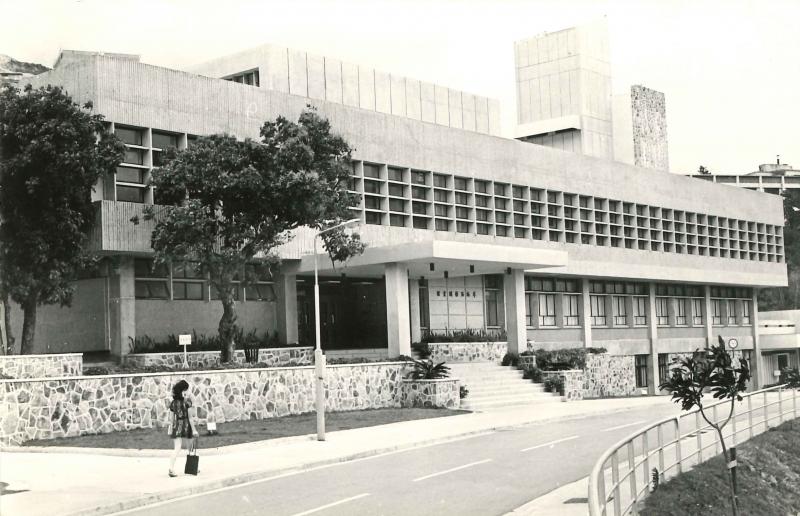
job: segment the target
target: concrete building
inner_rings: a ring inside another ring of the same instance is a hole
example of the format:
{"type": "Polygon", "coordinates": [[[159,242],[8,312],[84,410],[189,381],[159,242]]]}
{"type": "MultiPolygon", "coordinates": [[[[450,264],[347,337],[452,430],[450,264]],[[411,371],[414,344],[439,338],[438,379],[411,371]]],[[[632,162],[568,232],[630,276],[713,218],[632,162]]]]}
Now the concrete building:
{"type": "Polygon", "coordinates": [[[800,189],[800,170],[794,169],[790,164],[781,164],[779,156],[776,164],[760,164],[757,171],[741,175],[718,174],[706,174],[696,173],[687,175],[694,178],[715,183],[722,184],[773,194],[780,194],[785,190],[800,189]]]}
{"type": "Polygon", "coordinates": [[[783,311],[759,312],[759,331],[762,349],[765,383],[777,383],[782,371],[787,368],[800,368],[800,334],[798,330],[800,326],[800,310],[787,310],[783,311]]]}
{"type": "MultiPolygon", "coordinates": [[[[128,148],[123,165],[96,188],[97,223],[91,246],[108,258],[100,273],[80,281],[72,309],[45,307],[40,312],[37,340],[43,351],[105,350],[115,355],[125,354],[131,338],[187,332],[214,333],[221,311],[206,278],[189,263],[158,271],[149,267],[151,222],[129,223],[153,199],[147,178],[167,147],[186,148],[197,136],[223,132],[256,139],[262,122],[280,115],[295,119],[308,103],[316,107],[355,149],[351,189],[362,196],[355,210],[362,222],[359,231],[369,246],[364,254],[335,267],[321,254],[323,349],[350,349],[380,357],[410,354],[410,344],[429,331],[471,329],[506,334],[509,351],[525,349],[527,339],[544,348],[604,346],[611,354],[635,355],[638,384],[653,391],[665,374],[669,357],[704,347],[719,335],[738,338],[745,352],[759,358],[757,288],[786,285],[783,244],[783,215],[780,199],[757,192],[736,190],[597,157],[493,136],[489,119],[483,130],[452,126],[454,105],[447,103],[448,124],[427,118],[408,99],[410,79],[406,79],[406,110],[349,103],[337,94],[311,94],[311,83],[292,94],[292,81],[276,87],[259,50],[235,56],[239,71],[220,60],[204,68],[212,77],[143,64],[136,56],[64,51],[52,71],[33,78],[34,85],[61,84],[80,104],[89,99],[128,148]]],[[[283,342],[313,343],[312,233],[302,230],[279,251],[283,261],[280,275],[240,292],[239,325],[261,331],[278,331],[283,342]]]]}

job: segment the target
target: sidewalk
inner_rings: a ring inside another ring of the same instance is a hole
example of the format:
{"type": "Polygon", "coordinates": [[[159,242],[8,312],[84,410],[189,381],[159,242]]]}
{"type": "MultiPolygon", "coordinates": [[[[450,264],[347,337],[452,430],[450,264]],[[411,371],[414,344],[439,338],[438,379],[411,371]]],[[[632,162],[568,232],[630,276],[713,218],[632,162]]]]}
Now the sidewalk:
{"type": "Polygon", "coordinates": [[[167,460],[162,454],[135,450],[78,450],[74,448],[4,449],[0,453],[0,481],[8,484],[5,489],[20,492],[0,497],[0,511],[4,516],[66,514],[109,514],[117,511],[248,481],[276,476],[360,458],[433,444],[501,428],[558,419],[573,419],[592,414],[615,412],[671,402],[666,396],[585,401],[531,406],[449,417],[410,421],[381,426],[328,433],[326,442],[319,442],[310,437],[295,437],[221,448],[214,454],[201,455],[200,476],[167,477],[167,460]]]}

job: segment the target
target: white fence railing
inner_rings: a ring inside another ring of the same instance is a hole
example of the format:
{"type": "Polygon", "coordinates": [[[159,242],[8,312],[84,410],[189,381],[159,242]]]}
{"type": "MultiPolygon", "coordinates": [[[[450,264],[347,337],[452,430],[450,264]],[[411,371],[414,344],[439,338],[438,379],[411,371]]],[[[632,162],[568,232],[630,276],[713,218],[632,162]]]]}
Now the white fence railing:
{"type": "MultiPolygon", "coordinates": [[[[637,513],[637,503],[646,497],[650,490],[653,478],[657,476],[659,481],[678,474],[722,452],[718,434],[702,417],[698,410],[694,410],[655,422],[620,441],[605,452],[596,463],[589,478],[588,506],[590,516],[619,516],[637,513]]],[[[733,446],[787,420],[798,417],[798,391],[781,385],[743,395],[744,400],[736,403],[734,415],[723,431],[727,447],[733,446]]],[[[729,414],[730,400],[712,403],[705,407],[706,416],[716,423],[723,420],[729,414]]]]}

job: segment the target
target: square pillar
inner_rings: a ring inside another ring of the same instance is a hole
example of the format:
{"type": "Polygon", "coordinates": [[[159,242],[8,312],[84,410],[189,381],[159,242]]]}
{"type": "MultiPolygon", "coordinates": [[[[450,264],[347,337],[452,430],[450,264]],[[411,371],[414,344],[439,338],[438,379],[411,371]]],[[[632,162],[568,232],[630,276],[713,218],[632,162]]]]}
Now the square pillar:
{"type": "Polygon", "coordinates": [[[411,342],[420,342],[422,336],[421,333],[420,301],[419,292],[419,281],[411,278],[409,281],[409,314],[411,342]]]}
{"type": "Polygon", "coordinates": [[[527,332],[525,307],[525,281],[524,270],[520,269],[513,269],[510,274],[504,274],[504,287],[506,330],[507,334],[507,348],[509,353],[513,352],[517,353],[526,350],[527,332]]]}
{"type": "MultiPolygon", "coordinates": [[[[710,289],[710,285],[704,285],[704,306],[705,308],[704,319],[706,342],[706,348],[709,348],[715,341],[713,322],[713,313],[711,304],[710,289]]],[[[725,322],[724,317],[724,309],[722,313],[723,317],[723,322],[725,322]]]]}
{"type": "Polygon", "coordinates": [[[582,331],[582,335],[584,347],[592,347],[592,328],[591,311],[590,288],[590,281],[585,279],[581,281],[582,287],[582,301],[580,314],[582,331]]]}
{"type": "Polygon", "coordinates": [[[119,256],[117,264],[109,266],[109,275],[108,279],[109,285],[108,309],[109,315],[109,350],[112,356],[120,360],[129,353],[131,339],[136,337],[135,310],[135,287],[134,258],[130,256],[119,256]]]}
{"type": "Polygon", "coordinates": [[[385,268],[385,289],[386,297],[388,354],[390,358],[402,355],[411,356],[411,341],[409,311],[409,289],[408,272],[404,264],[394,263],[386,263],[385,268]]]}
{"type": "Polygon", "coordinates": [[[759,332],[758,303],[757,290],[755,287],[753,291],[751,311],[752,335],[753,345],[751,370],[753,390],[762,389],[765,383],[765,377],[759,337],[759,332]]]}
{"type": "Polygon", "coordinates": [[[649,286],[648,309],[647,319],[648,329],[649,348],[648,365],[648,394],[654,395],[659,393],[658,386],[660,382],[658,367],[658,327],[656,305],[656,285],[652,282],[649,286]]]}
{"type": "Polygon", "coordinates": [[[296,275],[290,270],[284,270],[276,279],[276,285],[277,304],[276,308],[277,330],[282,343],[291,344],[299,343],[298,324],[296,275]]]}

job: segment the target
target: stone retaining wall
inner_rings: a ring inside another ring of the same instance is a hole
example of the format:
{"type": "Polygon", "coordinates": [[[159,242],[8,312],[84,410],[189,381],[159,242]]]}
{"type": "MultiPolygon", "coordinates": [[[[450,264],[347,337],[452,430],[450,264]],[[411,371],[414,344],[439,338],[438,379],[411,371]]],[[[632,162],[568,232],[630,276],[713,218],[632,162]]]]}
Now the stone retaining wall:
{"type": "Polygon", "coordinates": [[[491,361],[500,362],[507,351],[507,342],[444,342],[442,343],[429,343],[428,345],[431,352],[430,358],[435,361],[456,362],[491,361]]]}
{"type": "Polygon", "coordinates": [[[402,406],[406,408],[425,408],[442,407],[456,409],[460,408],[460,381],[455,379],[414,380],[403,380],[402,406]]]}
{"type": "MultiPolygon", "coordinates": [[[[178,380],[187,379],[200,426],[211,420],[218,423],[239,420],[262,419],[309,412],[314,408],[314,367],[295,367],[177,373],[164,373],[22,380],[0,380],[0,445],[18,445],[30,439],[43,439],[165,426],[168,416],[168,404],[171,398],[171,388],[178,380]]],[[[339,365],[327,367],[326,390],[326,411],[340,411],[401,406],[404,396],[402,378],[406,365],[402,363],[377,363],[372,364],[339,365]]],[[[448,398],[436,388],[436,392],[430,391],[430,399],[436,401],[448,398]]],[[[454,395],[458,399],[458,386],[454,395]]]]}
{"type": "Polygon", "coordinates": [[[3,376],[16,379],[31,378],[75,376],[82,376],[83,364],[83,353],[70,353],[68,354],[26,355],[6,355],[0,356],[0,372],[3,376]]]}
{"type": "Polygon", "coordinates": [[[583,399],[584,377],[584,370],[563,370],[561,371],[542,371],[542,382],[550,377],[561,377],[564,381],[564,389],[562,395],[562,401],[575,401],[583,399]]]}
{"type": "Polygon", "coordinates": [[[637,394],[639,390],[636,385],[634,355],[587,354],[583,383],[583,398],[601,398],[627,396],[637,394]]]}
{"type": "MultiPolygon", "coordinates": [[[[313,364],[314,347],[287,347],[285,348],[263,348],[258,350],[258,362],[264,364],[268,367],[288,367],[309,365],[313,364]]],[[[129,354],[125,356],[125,364],[142,367],[158,365],[179,368],[183,366],[183,353],[178,351],[173,353],[149,353],[129,354]]],[[[220,351],[215,351],[187,352],[187,360],[191,368],[213,367],[220,364],[220,351]]],[[[240,364],[245,363],[245,355],[244,350],[237,349],[234,356],[234,362],[240,364]]]]}

